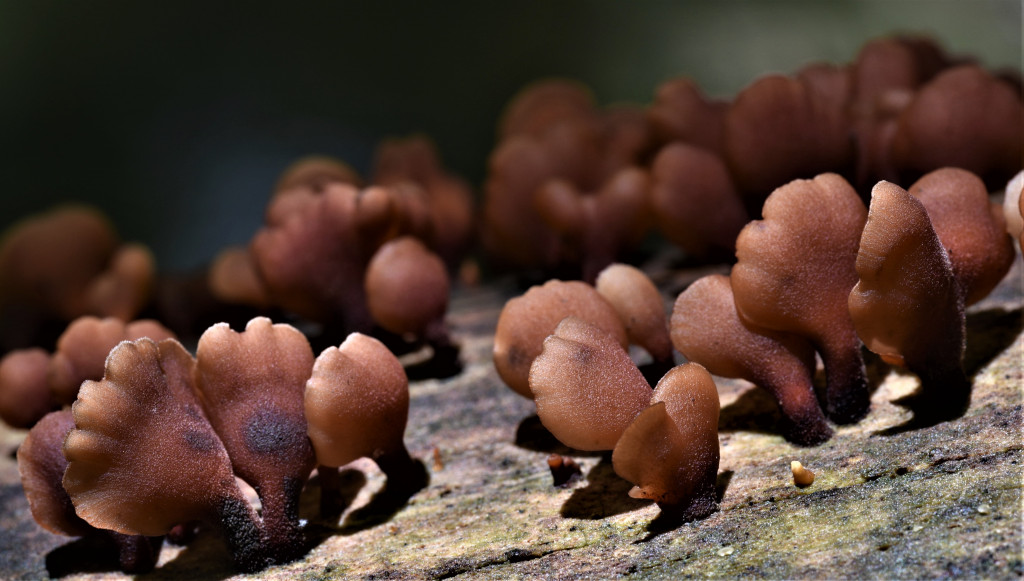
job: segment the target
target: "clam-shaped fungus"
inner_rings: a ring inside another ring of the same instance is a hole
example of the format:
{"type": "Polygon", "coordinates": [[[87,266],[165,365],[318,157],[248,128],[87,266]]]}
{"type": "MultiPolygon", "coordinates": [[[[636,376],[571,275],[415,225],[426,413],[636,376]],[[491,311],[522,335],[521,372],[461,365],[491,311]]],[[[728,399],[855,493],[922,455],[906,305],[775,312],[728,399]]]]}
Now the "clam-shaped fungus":
{"type": "Polygon", "coordinates": [[[829,439],[832,433],[816,398],[811,376],[815,360],[813,349],[808,342],[798,336],[760,328],[745,322],[737,315],[730,279],[723,275],[709,275],[696,281],[677,297],[671,318],[671,335],[674,346],[689,360],[700,364],[718,376],[743,378],[769,391],[779,405],[785,422],[783,432],[787,440],[800,445],[817,445],[829,439]]]}
{"type": "Polygon", "coordinates": [[[266,317],[251,319],[242,333],[234,332],[225,322],[212,326],[200,338],[197,349],[196,386],[205,413],[228,453],[234,472],[255,488],[261,501],[262,533],[268,537],[263,541],[274,562],[290,561],[302,547],[302,534],[298,525],[298,507],[299,495],[314,466],[313,450],[307,437],[303,403],[305,385],[313,366],[314,356],[308,341],[302,333],[290,325],[273,324],[266,317]]]}
{"type": "Polygon", "coordinates": [[[123,342],[108,356],[102,381],[85,381],[72,410],[76,426],[64,441],[64,455],[69,463],[62,480],[79,516],[93,526],[131,535],[160,536],[182,522],[205,521],[223,529],[237,567],[252,571],[269,564],[261,536],[259,519],[238,486],[225,447],[206,418],[194,391],[195,359],[173,338],[158,343],[145,338],[132,342],[123,342]]]}
{"type": "Polygon", "coordinates": [[[420,464],[410,457],[403,441],[409,406],[408,379],[399,360],[377,339],[354,332],[338,347],[330,347],[318,356],[306,386],[304,401],[309,436],[316,454],[321,484],[321,509],[325,516],[335,515],[341,509],[337,502],[337,468],[364,456],[375,461],[388,478],[387,486],[390,491],[414,492],[425,485],[425,474],[420,464]]]}
{"type": "Polygon", "coordinates": [[[861,239],[856,265],[859,280],[849,295],[849,309],[858,334],[868,348],[890,363],[905,366],[921,378],[921,396],[917,412],[936,417],[954,417],[962,413],[969,403],[971,383],[966,379],[962,366],[965,336],[964,305],[949,256],[932,226],[923,203],[895,184],[882,181],[873,188],[869,214],[861,239]]]}
{"type": "Polygon", "coordinates": [[[738,313],[742,318],[758,326],[801,335],[809,339],[823,359],[827,383],[827,415],[838,423],[855,422],[866,414],[869,407],[869,396],[859,340],[853,326],[847,306],[849,293],[858,280],[855,265],[860,238],[867,212],[856,192],[843,178],[835,174],[822,174],[811,180],[796,180],[774,191],[763,206],[763,220],[750,222],[741,232],[736,243],[738,261],[730,275],[738,313]]]}
{"type": "Polygon", "coordinates": [[[611,335],[624,347],[629,344],[625,330],[614,308],[591,286],[583,282],[551,280],[540,286],[534,286],[523,295],[509,300],[503,308],[497,323],[494,339],[493,359],[498,374],[507,385],[524,397],[533,398],[529,385],[530,366],[543,349],[543,341],[565,317],[574,316],[595,325],[611,335]]]}
{"type": "Polygon", "coordinates": [[[719,402],[716,388],[710,374],[698,364],[691,363],[671,369],[661,380],[653,393],[636,366],[612,335],[580,319],[569,317],[560,322],[554,333],[544,341],[543,352],[535,359],[530,372],[530,387],[535,392],[538,414],[543,424],[564,444],[583,450],[613,450],[612,460],[616,473],[637,485],[629,492],[632,497],[656,500],[665,512],[683,520],[702,518],[717,509],[715,485],[719,460],[719,447],[717,433],[719,402]]]}
{"type": "Polygon", "coordinates": [[[544,339],[542,352],[536,357],[530,369],[529,383],[542,424],[562,443],[581,450],[608,450],[613,448],[624,430],[650,402],[651,388],[637,367],[614,336],[594,325],[575,317],[567,317],[560,322],[551,335],[544,339]]]}
{"type": "Polygon", "coordinates": [[[61,482],[68,463],[62,452],[63,443],[68,434],[75,426],[71,410],[60,410],[46,415],[32,428],[18,449],[17,458],[22,485],[33,517],[40,526],[50,532],[66,536],[97,538],[116,549],[120,568],[127,573],[144,573],[152,570],[156,563],[163,540],[162,536],[147,537],[138,535],[125,535],[115,531],[95,528],[76,515],[74,506],[61,482]]]}
{"type": "Polygon", "coordinates": [[[724,118],[729,105],[727,102],[710,100],[705,97],[695,82],[688,78],[677,78],[665,82],[657,87],[654,99],[648,110],[648,119],[654,138],[660,143],[681,142],[704,149],[719,155],[722,151],[724,118]]]}
{"type": "Polygon", "coordinates": [[[717,390],[711,375],[700,364],[688,363],[672,369],[660,380],[650,400],[650,406],[640,413],[624,432],[613,450],[612,461],[617,474],[636,485],[628,492],[631,497],[655,500],[664,512],[684,521],[703,518],[717,510],[716,483],[720,452],[717,429],[720,405],[717,390]]]}

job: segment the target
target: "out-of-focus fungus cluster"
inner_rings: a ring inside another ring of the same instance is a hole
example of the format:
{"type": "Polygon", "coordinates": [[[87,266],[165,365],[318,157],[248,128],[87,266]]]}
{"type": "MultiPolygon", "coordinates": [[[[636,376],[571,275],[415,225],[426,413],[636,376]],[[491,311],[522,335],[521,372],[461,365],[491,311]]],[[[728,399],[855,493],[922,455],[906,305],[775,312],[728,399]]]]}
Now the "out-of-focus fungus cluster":
{"type": "Polygon", "coordinates": [[[915,37],[887,37],[867,43],[850,65],[811,64],[791,75],[773,74],[758,78],[729,101],[708,99],[690,78],[673,79],[658,87],[649,107],[599,109],[584,87],[563,81],[539,82],[524,89],[508,105],[499,130],[499,142],[491,157],[483,209],[484,243],[493,256],[515,266],[552,273],[569,271],[590,282],[605,265],[623,258],[654,224],[662,235],[697,260],[729,260],[737,234],[773,190],[793,180],[830,172],[845,177],[866,200],[869,188],[880,179],[906,184],[935,169],[956,166],[977,174],[994,190],[1020,169],[1022,112],[1019,80],[997,76],[966,59],[949,56],[933,40],[915,37]]]}
{"type": "MultiPolygon", "coordinates": [[[[354,333],[338,348],[329,348],[316,359],[306,337],[291,326],[256,317],[239,333],[220,323],[203,333],[195,358],[175,339],[123,341],[109,353],[101,380],[85,380],[71,411],[52,412],[33,428],[18,453],[23,482],[34,516],[48,530],[74,536],[113,533],[126,570],[152,569],[160,546],[157,539],[180,527],[209,526],[221,531],[238,569],[250,571],[295,559],[308,549],[299,517],[299,496],[316,465],[331,482],[329,466],[339,466],[366,455],[379,463],[394,485],[409,495],[426,484],[424,468],[407,453],[403,440],[408,404],[407,379],[396,357],[376,339],[354,333]],[[258,492],[260,510],[258,514],[237,483],[241,479],[258,492]]],[[[321,486],[322,506],[338,508],[337,487],[321,486]]],[[[339,513],[328,511],[325,518],[337,518],[339,513]]]]}

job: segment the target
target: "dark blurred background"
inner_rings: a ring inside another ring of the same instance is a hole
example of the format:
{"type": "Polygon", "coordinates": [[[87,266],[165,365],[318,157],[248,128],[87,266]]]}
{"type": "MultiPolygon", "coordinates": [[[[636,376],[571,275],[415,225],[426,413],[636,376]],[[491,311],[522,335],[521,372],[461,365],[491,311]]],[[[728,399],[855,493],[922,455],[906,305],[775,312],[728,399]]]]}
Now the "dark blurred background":
{"type": "Polygon", "coordinates": [[[600,2],[253,2],[228,5],[200,2],[77,2],[0,0],[0,226],[64,200],[94,203],[112,217],[123,238],[151,245],[163,270],[203,265],[222,246],[246,241],[261,224],[263,208],[278,173],[295,158],[314,152],[339,156],[364,172],[379,139],[421,132],[433,136],[448,167],[480,185],[499,113],[510,96],[530,80],[555,75],[577,78],[591,86],[599,102],[648,102],[660,81],[682,75],[693,77],[711,96],[730,97],[761,72],[791,72],[808,61],[850,62],[867,39],[893,32],[929,33],[953,53],[977,56],[986,67],[1022,69],[1021,0],[908,0],[600,2]]]}

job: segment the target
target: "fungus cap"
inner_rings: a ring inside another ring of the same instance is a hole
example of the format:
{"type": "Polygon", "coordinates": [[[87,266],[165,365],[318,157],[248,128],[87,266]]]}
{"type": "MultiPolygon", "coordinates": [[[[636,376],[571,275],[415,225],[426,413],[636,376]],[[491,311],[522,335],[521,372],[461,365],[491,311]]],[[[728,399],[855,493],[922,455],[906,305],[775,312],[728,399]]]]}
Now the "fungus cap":
{"type": "Polygon", "coordinates": [[[616,338],[598,327],[575,317],[567,317],[560,322],[552,334],[543,341],[543,350],[534,360],[530,369],[529,384],[542,423],[558,440],[569,446],[583,450],[608,450],[614,447],[620,436],[636,415],[650,403],[651,391],[645,379],[616,338]]]}
{"type": "Polygon", "coordinates": [[[975,303],[990,293],[1009,270],[1015,255],[1012,239],[1008,234],[1004,217],[998,206],[990,202],[984,182],[971,172],[957,168],[941,168],[926,174],[908,188],[909,193],[920,200],[940,241],[947,251],[967,306],[975,303]]]}
{"type": "Polygon", "coordinates": [[[304,403],[309,435],[315,450],[318,464],[334,467],[341,466],[361,457],[377,458],[404,448],[403,439],[409,408],[408,379],[398,359],[379,340],[354,332],[338,347],[329,347],[317,357],[311,376],[306,385],[304,403]]]}
{"type": "Polygon", "coordinates": [[[421,337],[429,325],[442,320],[447,309],[449,293],[449,279],[444,263],[419,240],[409,235],[386,242],[372,257],[367,267],[365,277],[365,287],[367,306],[372,317],[382,328],[397,334],[411,334],[421,337]]]}
{"type": "Polygon", "coordinates": [[[50,363],[50,355],[42,348],[31,348],[8,352],[0,361],[0,418],[11,427],[18,429],[28,429],[48,413],[59,406],[50,392],[47,381],[47,370],[50,363]]]}
{"type": "Polygon", "coordinates": [[[162,535],[178,524],[194,520],[209,521],[227,501],[248,506],[237,487],[227,452],[205,417],[193,391],[194,360],[177,341],[169,338],[158,343],[145,338],[119,344],[107,358],[103,380],[84,382],[72,410],[76,426],[64,441],[64,454],[69,464],[62,480],[79,516],[95,527],[109,529],[125,534],[162,535]]]}
{"type": "Polygon", "coordinates": [[[574,316],[590,323],[611,334],[624,350],[628,344],[625,330],[614,308],[591,286],[583,282],[551,280],[542,285],[533,287],[520,297],[513,298],[506,303],[499,316],[495,332],[493,356],[495,366],[499,375],[505,383],[519,394],[532,399],[529,383],[530,366],[543,349],[544,339],[553,332],[563,318],[574,316]]]}

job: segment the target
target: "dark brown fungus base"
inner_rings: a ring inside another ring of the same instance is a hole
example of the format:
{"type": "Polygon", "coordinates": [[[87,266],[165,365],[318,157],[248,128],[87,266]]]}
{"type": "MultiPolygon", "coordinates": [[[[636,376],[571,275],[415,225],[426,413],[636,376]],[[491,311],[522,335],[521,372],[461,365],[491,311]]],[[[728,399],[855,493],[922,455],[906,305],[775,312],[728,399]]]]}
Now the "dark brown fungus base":
{"type": "Polygon", "coordinates": [[[949,256],[940,241],[921,202],[900,187],[883,180],[873,188],[869,216],[862,236],[856,264],[859,280],[849,296],[849,309],[858,333],[866,346],[889,363],[905,366],[920,377],[921,385],[920,396],[914,406],[917,421],[946,419],[959,416],[969,404],[971,384],[961,367],[965,343],[965,324],[964,305],[949,256]]]}
{"type": "Polygon", "coordinates": [[[260,520],[238,487],[226,449],[205,416],[194,390],[195,361],[176,340],[168,339],[158,343],[146,338],[122,343],[108,356],[102,381],[85,381],[72,408],[75,426],[64,441],[64,455],[69,464],[62,480],[79,516],[91,525],[129,535],[157,536],[166,534],[180,524],[198,520],[222,529],[237,568],[251,572],[271,564],[275,550],[268,551],[262,542],[260,520]]]}
{"type": "Polygon", "coordinates": [[[553,487],[565,487],[579,479],[582,475],[582,470],[580,466],[573,458],[554,453],[548,456],[547,463],[552,475],[553,483],[553,487]]]}
{"type": "Polygon", "coordinates": [[[743,319],[757,326],[800,335],[811,341],[823,359],[826,375],[826,413],[836,423],[854,423],[866,414],[870,405],[866,375],[858,338],[848,311],[848,295],[858,279],[855,264],[860,238],[867,213],[866,208],[849,183],[836,174],[822,174],[811,180],[796,180],[774,191],[763,206],[763,220],[753,221],[742,230],[737,240],[737,262],[730,276],[737,310],[743,319]]]}
{"type": "Polygon", "coordinates": [[[516,392],[528,398],[533,399],[529,384],[530,367],[537,356],[541,353],[545,339],[565,317],[574,316],[590,323],[611,334],[624,349],[629,344],[624,327],[615,310],[593,287],[583,282],[551,280],[540,286],[534,286],[521,296],[509,300],[501,310],[495,331],[493,357],[496,370],[503,381],[516,392]]]}
{"type": "Polygon", "coordinates": [[[816,397],[812,380],[812,370],[815,362],[813,348],[801,337],[757,327],[744,322],[737,314],[729,276],[711,275],[698,280],[677,297],[671,318],[671,334],[674,345],[689,360],[700,364],[718,376],[743,378],[769,391],[779,405],[785,422],[783,433],[787,440],[799,445],[811,446],[823,443],[832,436],[832,430],[826,420],[816,397]]]}
{"type": "Polygon", "coordinates": [[[427,476],[421,464],[409,455],[403,439],[409,408],[408,379],[398,359],[377,339],[354,332],[338,347],[329,347],[317,357],[305,389],[304,402],[309,438],[315,451],[321,482],[321,512],[324,517],[337,517],[341,510],[337,497],[337,468],[362,457],[368,457],[375,461],[387,477],[387,488],[390,492],[404,494],[406,498],[426,485],[427,476]]]}
{"type": "Polygon", "coordinates": [[[101,529],[92,526],[77,515],[73,503],[62,485],[62,478],[68,463],[62,452],[62,445],[67,435],[75,426],[71,410],[63,410],[48,414],[35,425],[19,448],[17,456],[22,485],[34,519],[43,528],[50,532],[66,536],[95,538],[106,544],[111,545],[118,551],[121,570],[131,574],[145,573],[155,568],[163,540],[162,536],[147,537],[136,535],[125,535],[114,531],[101,529]]]}
{"type": "Polygon", "coordinates": [[[719,397],[712,376],[700,364],[688,363],[672,369],[658,384],[647,408],[641,412],[623,433],[613,451],[612,459],[615,472],[636,485],[629,492],[630,497],[654,500],[668,517],[684,521],[704,518],[719,509],[715,487],[720,456],[718,436],[719,397]]]}

